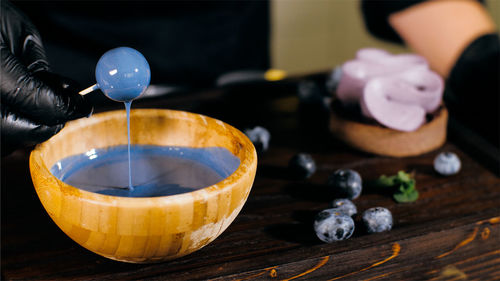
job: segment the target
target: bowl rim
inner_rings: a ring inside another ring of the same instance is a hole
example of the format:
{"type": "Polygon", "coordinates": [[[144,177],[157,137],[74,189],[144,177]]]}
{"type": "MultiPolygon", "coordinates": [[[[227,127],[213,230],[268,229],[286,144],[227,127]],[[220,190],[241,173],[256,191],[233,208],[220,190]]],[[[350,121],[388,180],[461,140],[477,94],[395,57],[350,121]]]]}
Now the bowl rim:
{"type": "MultiPolygon", "coordinates": [[[[125,204],[136,207],[147,205],[154,205],[164,201],[174,201],[180,204],[191,202],[194,198],[200,197],[208,199],[208,196],[217,195],[227,189],[231,189],[236,186],[247,177],[252,170],[256,170],[257,162],[257,154],[252,142],[241,131],[230,125],[217,119],[201,114],[178,110],[164,109],[131,109],[131,115],[156,116],[159,114],[171,119],[182,119],[187,121],[196,122],[196,118],[200,117],[205,120],[214,122],[230,132],[241,141],[242,149],[247,149],[249,153],[243,153],[241,158],[237,155],[232,154],[237,157],[240,161],[238,168],[228,176],[220,181],[212,185],[189,192],[178,194],[164,196],[148,197],[126,197],[101,194],[84,190],[68,184],[64,182],[51,173],[42,156],[52,138],[40,144],[36,145],[30,154],[30,173],[33,174],[36,165],[38,167],[37,172],[57,183],[56,185],[47,185],[52,189],[58,188],[61,193],[79,197],[83,200],[99,202],[99,204],[121,205],[125,204]]],[[[81,123],[93,124],[106,119],[111,119],[118,115],[124,114],[125,110],[113,110],[95,114],[87,119],[79,119],[68,122],[61,132],[65,130],[69,130],[81,123]]],[[[38,189],[37,185],[34,183],[35,189],[38,189]]]]}

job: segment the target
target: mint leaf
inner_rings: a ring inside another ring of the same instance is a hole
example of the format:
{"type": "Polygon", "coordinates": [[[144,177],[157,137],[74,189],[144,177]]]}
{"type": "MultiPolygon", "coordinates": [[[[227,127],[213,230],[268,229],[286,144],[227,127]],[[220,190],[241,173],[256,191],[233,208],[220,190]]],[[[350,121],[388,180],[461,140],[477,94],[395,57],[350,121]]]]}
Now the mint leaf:
{"type": "Polygon", "coordinates": [[[412,178],[412,174],[407,173],[403,171],[399,171],[396,175],[392,176],[387,176],[383,175],[378,178],[375,182],[376,186],[386,188],[392,187],[394,190],[393,198],[398,202],[401,203],[413,202],[417,200],[419,196],[419,194],[415,187],[417,182],[412,178]]]}
{"type": "Polygon", "coordinates": [[[399,171],[397,175],[397,179],[402,182],[407,182],[411,181],[411,177],[410,174],[406,173],[403,171],[399,171]]]}
{"type": "Polygon", "coordinates": [[[407,182],[405,182],[401,183],[400,189],[401,187],[405,190],[411,190],[415,189],[415,180],[412,179],[407,182]]]}

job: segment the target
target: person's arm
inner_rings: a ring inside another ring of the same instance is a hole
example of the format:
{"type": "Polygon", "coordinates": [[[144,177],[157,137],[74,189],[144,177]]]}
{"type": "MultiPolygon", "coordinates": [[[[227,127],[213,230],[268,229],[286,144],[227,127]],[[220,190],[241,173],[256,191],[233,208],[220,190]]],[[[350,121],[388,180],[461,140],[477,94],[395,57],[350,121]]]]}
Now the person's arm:
{"type": "Polygon", "coordinates": [[[89,115],[93,108],[79,95],[77,86],[70,80],[50,72],[48,64],[40,37],[35,27],[23,14],[7,1],[3,0],[1,4],[1,22],[0,45],[1,69],[0,93],[1,101],[0,105],[1,113],[1,152],[3,157],[17,148],[42,142],[58,132],[64,125],[66,121],[89,115]]]}
{"type": "Polygon", "coordinates": [[[443,77],[447,78],[458,59],[467,47],[475,40],[484,35],[496,32],[496,26],[483,5],[474,0],[451,1],[447,0],[432,0],[413,5],[403,10],[395,12],[389,15],[388,21],[390,25],[411,49],[427,58],[431,67],[443,77]]]}
{"type": "Polygon", "coordinates": [[[378,38],[395,42],[405,43],[416,52],[426,57],[431,67],[446,79],[446,87],[445,100],[452,116],[487,139],[493,146],[500,147],[500,105],[499,101],[500,93],[500,39],[493,21],[482,4],[483,1],[467,0],[458,1],[448,0],[418,0],[380,1],[362,0],[361,5],[365,24],[369,32],[378,38]]]}

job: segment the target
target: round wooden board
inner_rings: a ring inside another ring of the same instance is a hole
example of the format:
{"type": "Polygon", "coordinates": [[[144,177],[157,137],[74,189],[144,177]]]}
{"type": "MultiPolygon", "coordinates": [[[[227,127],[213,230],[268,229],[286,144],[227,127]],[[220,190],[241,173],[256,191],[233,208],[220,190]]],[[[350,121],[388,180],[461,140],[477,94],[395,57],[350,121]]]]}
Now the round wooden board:
{"type": "Polygon", "coordinates": [[[367,124],[342,118],[333,110],[331,110],[330,121],[330,131],[339,139],[351,146],[362,151],[383,156],[400,157],[404,157],[420,155],[434,150],[442,146],[446,139],[448,112],[445,107],[441,107],[432,120],[422,126],[418,130],[411,132],[403,132],[387,128],[377,125],[367,124]]]}

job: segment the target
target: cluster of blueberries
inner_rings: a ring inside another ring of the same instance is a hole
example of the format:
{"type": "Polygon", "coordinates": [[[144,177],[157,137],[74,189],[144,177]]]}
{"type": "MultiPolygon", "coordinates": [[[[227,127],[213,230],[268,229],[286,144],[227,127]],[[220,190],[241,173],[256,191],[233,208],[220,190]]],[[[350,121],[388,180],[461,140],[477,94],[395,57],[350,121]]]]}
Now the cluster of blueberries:
{"type": "MultiPolygon", "coordinates": [[[[350,238],[354,231],[355,225],[352,217],[357,213],[357,209],[350,199],[355,199],[360,196],[362,189],[362,180],[360,175],[356,171],[348,169],[339,169],[330,176],[327,184],[337,191],[344,198],[334,200],[331,208],[324,210],[317,214],[314,223],[314,228],[319,239],[325,242],[329,243],[350,238]]],[[[386,231],[392,229],[392,214],[388,209],[381,207],[375,207],[367,210],[363,213],[362,218],[367,230],[369,233],[386,231]]],[[[291,174],[299,178],[308,178],[316,172],[316,165],[314,160],[310,154],[304,153],[300,153],[293,156],[289,162],[288,168],[291,174]]],[[[262,127],[258,126],[251,129],[244,130],[245,135],[252,141],[258,153],[266,151],[269,147],[270,135],[269,131],[262,127]]]]}
{"type": "MultiPolygon", "coordinates": [[[[332,174],[329,178],[327,184],[340,195],[341,199],[335,199],[331,204],[331,208],[323,210],[316,215],[314,223],[314,229],[318,238],[324,242],[330,243],[350,238],[354,232],[355,224],[352,217],[357,214],[357,209],[355,205],[352,201],[360,196],[362,191],[362,179],[358,172],[350,169],[339,169],[332,174]]],[[[364,211],[362,215],[362,221],[365,228],[368,233],[376,233],[391,230],[393,223],[392,213],[387,208],[381,207],[374,207],[364,211]]]]}
{"type": "MultiPolygon", "coordinates": [[[[326,184],[342,198],[336,199],[331,203],[331,208],[323,210],[316,215],[314,223],[314,229],[318,238],[324,242],[330,243],[350,238],[354,232],[355,224],[352,217],[357,214],[357,209],[355,205],[352,201],[360,196],[362,191],[362,179],[358,172],[350,169],[339,169],[332,174],[326,184]]],[[[387,208],[381,207],[373,207],[364,211],[362,215],[362,221],[365,228],[368,233],[374,233],[388,231],[392,229],[393,221],[392,214],[387,208]]],[[[289,170],[294,174],[308,179],[316,170],[316,165],[311,155],[304,153],[300,153],[293,156],[289,163],[289,170]]],[[[461,162],[457,155],[451,152],[442,152],[435,157],[434,166],[435,170],[440,174],[446,176],[456,174],[460,170],[461,162]]]]}
{"type": "MultiPolygon", "coordinates": [[[[357,214],[357,209],[355,205],[352,201],[360,196],[362,191],[362,179],[358,172],[350,169],[339,169],[332,174],[328,179],[327,184],[335,193],[339,195],[340,199],[335,199],[331,204],[331,208],[323,210],[316,215],[314,223],[314,227],[316,234],[320,240],[329,243],[347,239],[351,237],[355,228],[355,224],[352,217],[357,214]]],[[[379,207],[374,207],[363,212],[362,219],[364,225],[368,233],[388,231],[392,228],[393,221],[391,212],[387,208],[379,207]]],[[[288,165],[290,172],[303,178],[308,178],[314,174],[316,170],[316,165],[311,155],[304,153],[299,153],[292,157],[288,165]]]]}
{"type": "MultiPolygon", "coordinates": [[[[360,196],[362,191],[362,179],[358,172],[350,169],[339,169],[332,174],[326,183],[339,195],[340,199],[335,199],[331,204],[331,208],[323,210],[316,215],[314,222],[314,229],[318,238],[323,242],[330,243],[347,239],[351,237],[355,228],[355,224],[352,217],[357,214],[357,209],[355,205],[352,201],[360,196]]],[[[362,215],[362,221],[365,228],[368,233],[374,233],[387,231],[391,230],[393,223],[392,213],[387,208],[381,207],[373,207],[364,211],[362,215]]],[[[288,164],[288,169],[292,175],[305,179],[311,177],[316,171],[316,165],[314,160],[310,154],[304,153],[300,153],[293,156],[288,164]]],[[[434,168],[440,175],[451,175],[455,174],[460,170],[461,164],[460,160],[457,155],[451,152],[443,152],[436,156],[434,163],[434,168]]],[[[258,126],[252,129],[246,129],[244,132],[254,145],[258,153],[262,153],[268,149],[271,136],[268,130],[262,127],[258,126]]]]}

